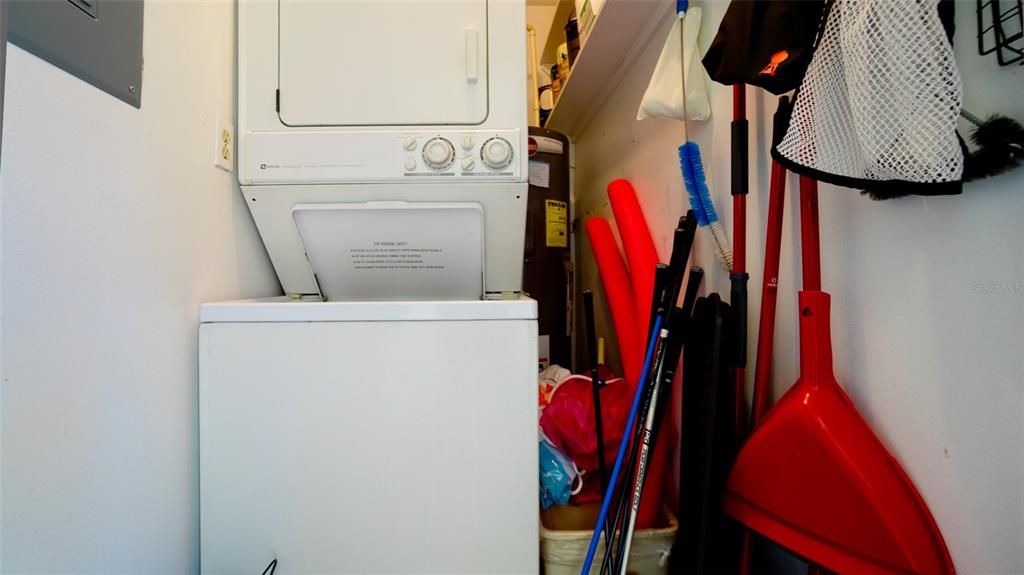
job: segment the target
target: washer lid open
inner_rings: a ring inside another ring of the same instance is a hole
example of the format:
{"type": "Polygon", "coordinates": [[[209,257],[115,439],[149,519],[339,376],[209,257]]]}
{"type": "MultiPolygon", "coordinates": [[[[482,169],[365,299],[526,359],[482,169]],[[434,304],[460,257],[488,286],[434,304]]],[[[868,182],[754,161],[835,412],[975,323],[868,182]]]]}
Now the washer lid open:
{"type": "Polygon", "coordinates": [[[279,0],[279,114],[283,123],[293,126],[442,125],[475,125],[485,121],[488,111],[487,0],[346,0],[327,2],[320,0],[279,0]]]}
{"type": "Polygon", "coordinates": [[[330,301],[478,300],[484,297],[484,240],[483,209],[480,203],[464,202],[386,202],[297,204],[291,211],[310,267],[322,296],[330,301]]]}

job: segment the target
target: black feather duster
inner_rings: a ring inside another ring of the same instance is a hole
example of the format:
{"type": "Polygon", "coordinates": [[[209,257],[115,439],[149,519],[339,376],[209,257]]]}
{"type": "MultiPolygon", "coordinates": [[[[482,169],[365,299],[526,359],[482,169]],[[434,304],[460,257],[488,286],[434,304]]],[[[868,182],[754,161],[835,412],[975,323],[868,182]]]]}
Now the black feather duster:
{"type": "Polygon", "coordinates": [[[983,122],[976,122],[977,118],[973,118],[965,114],[966,118],[977,126],[970,138],[977,149],[965,154],[964,181],[974,181],[1006,172],[1020,166],[1024,161],[1024,126],[1009,117],[993,115],[983,122]]]}

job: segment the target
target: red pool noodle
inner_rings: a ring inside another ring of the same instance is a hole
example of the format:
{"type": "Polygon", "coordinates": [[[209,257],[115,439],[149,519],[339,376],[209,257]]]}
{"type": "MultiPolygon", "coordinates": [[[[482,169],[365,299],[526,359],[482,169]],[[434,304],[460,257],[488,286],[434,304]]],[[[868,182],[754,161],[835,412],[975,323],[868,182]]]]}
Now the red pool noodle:
{"type": "Polygon", "coordinates": [[[607,220],[600,217],[593,217],[586,222],[585,227],[609,304],[626,378],[631,386],[635,386],[642,369],[644,344],[639,336],[640,330],[635,312],[635,299],[626,267],[607,220]]]}
{"type": "Polygon", "coordinates": [[[622,178],[611,182],[608,186],[608,195],[624,250],[634,295],[635,307],[641,340],[647,341],[653,294],[655,269],[659,259],[648,226],[641,209],[634,189],[630,182],[622,178]]]}
{"type": "MultiPolygon", "coordinates": [[[[653,296],[655,269],[659,259],[648,225],[638,201],[635,190],[628,180],[620,179],[611,182],[608,186],[608,195],[628,264],[630,279],[634,295],[634,305],[643,349],[649,336],[649,325],[653,296]]],[[[651,459],[647,483],[637,518],[637,528],[648,528],[654,525],[660,510],[666,469],[671,455],[670,442],[663,438],[658,441],[651,459]]],[[[661,434],[669,435],[662,425],[661,434]]]]}

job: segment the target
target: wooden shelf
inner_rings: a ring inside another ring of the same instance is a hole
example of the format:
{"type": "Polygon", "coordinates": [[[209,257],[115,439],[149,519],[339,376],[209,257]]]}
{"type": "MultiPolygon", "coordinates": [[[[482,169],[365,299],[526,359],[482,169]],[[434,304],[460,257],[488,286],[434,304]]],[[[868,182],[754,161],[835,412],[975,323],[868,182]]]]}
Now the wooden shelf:
{"type": "Polygon", "coordinates": [[[544,127],[560,132],[574,139],[580,134],[636,59],[650,37],[662,24],[666,24],[670,14],[674,12],[676,3],[671,0],[606,0],[601,13],[595,21],[590,34],[578,55],[567,81],[563,84],[561,93],[544,127]]]}

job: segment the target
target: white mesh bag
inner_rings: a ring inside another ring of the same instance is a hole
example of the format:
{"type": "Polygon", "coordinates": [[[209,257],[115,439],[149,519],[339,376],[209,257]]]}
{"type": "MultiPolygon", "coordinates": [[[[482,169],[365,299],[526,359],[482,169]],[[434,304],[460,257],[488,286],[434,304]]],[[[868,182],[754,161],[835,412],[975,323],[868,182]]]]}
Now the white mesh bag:
{"type": "Polygon", "coordinates": [[[937,9],[938,0],[836,0],[831,6],[816,49],[797,94],[788,128],[776,150],[783,159],[815,171],[822,180],[849,186],[870,188],[875,183],[903,182],[925,184],[960,181],[963,169],[963,155],[955,130],[962,99],[961,78],[937,9]]]}

